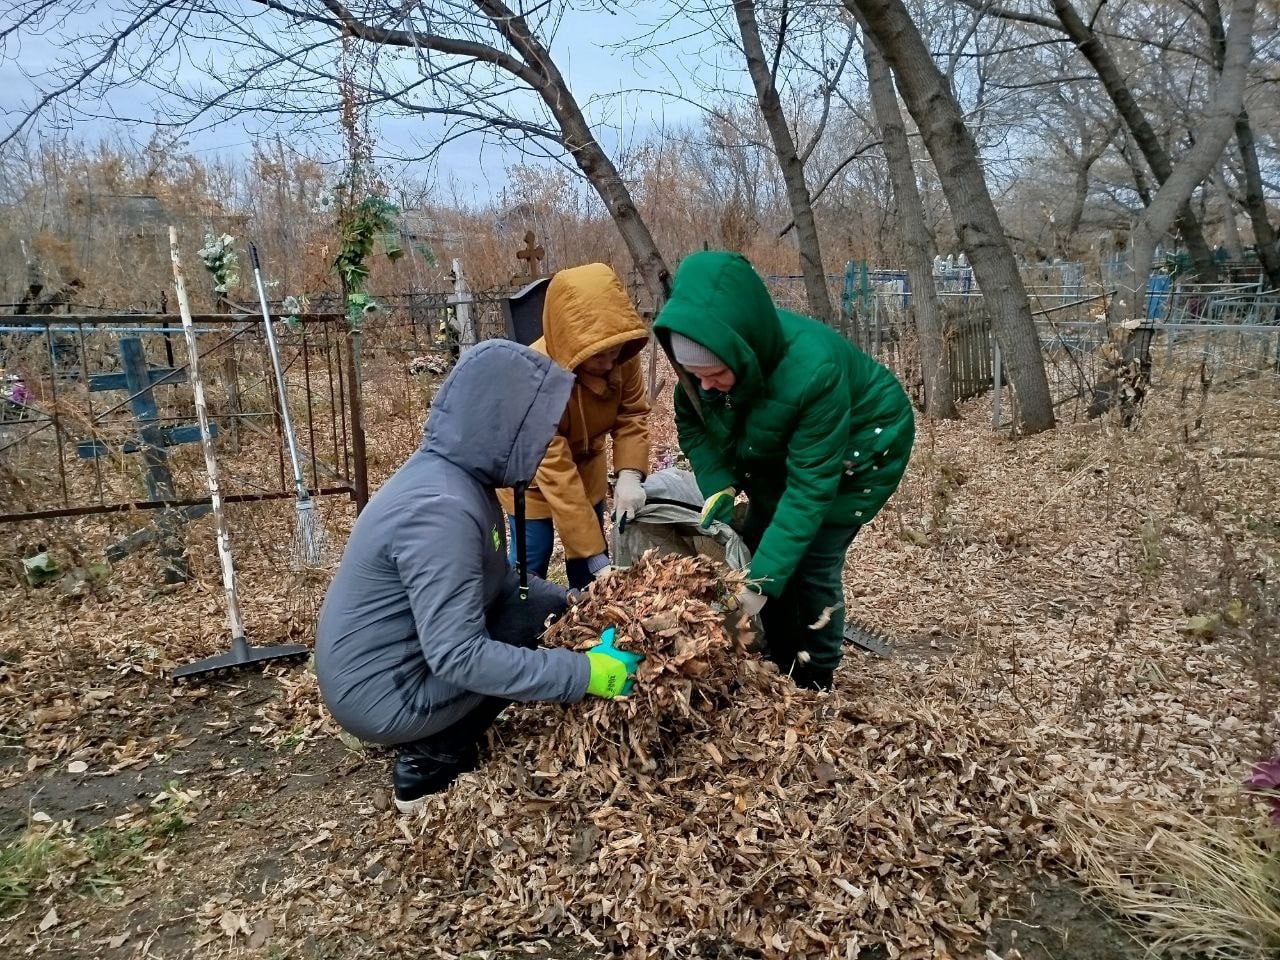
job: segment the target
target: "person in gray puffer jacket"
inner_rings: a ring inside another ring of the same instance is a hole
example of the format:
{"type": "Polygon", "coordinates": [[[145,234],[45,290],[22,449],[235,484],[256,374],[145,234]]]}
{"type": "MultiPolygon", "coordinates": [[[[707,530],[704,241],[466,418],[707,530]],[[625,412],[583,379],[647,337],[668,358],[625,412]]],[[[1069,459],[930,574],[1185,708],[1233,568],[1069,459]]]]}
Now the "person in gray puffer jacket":
{"type": "Polygon", "coordinates": [[[401,747],[392,777],[397,808],[405,813],[479,763],[479,745],[496,716],[512,701],[576,702],[588,693],[608,698],[629,692],[639,658],[604,643],[586,654],[560,649],[535,649],[544,624],[568,608],[564,589],[508,567],[504,516],[494,490],[510,486],[520,494],[534,476],[561,418],[575,379],[548,358],[514,342],[486,341],[466,353],[442,386],[433,403],[423,444],[371,499],[357,519],[319,616],[315,659],[320,691],[336,722],[362,740],[401,747]]]}

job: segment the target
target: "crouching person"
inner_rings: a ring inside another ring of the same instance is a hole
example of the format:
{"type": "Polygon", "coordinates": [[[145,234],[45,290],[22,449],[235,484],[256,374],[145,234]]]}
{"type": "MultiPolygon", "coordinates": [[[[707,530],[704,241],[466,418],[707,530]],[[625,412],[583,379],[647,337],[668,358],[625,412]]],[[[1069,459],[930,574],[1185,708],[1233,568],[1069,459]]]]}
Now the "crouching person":
{"type": "Polygon", "coordinates": [[[358,517],[322,608],[317,629],[316,666],[321,693],[336,722],[362,740],[400,747],[392,778],[397,809],[409,812],[479,763],[480,744],[499,713],[512,701],[576,702],[588,694],[609,698],[628,691],[639,658],[605,645],[588,653],[536,648],[546,621],[567,609],[564,589],[510,568],[507,558],[504,517],[494,490],[512,486],[519,496],[534,475],[563,414],[575,379],[545,356],[509,341],[490,341],[468,351],[442,386],[434,402],[423,444],[381,488],[358,517]]]}

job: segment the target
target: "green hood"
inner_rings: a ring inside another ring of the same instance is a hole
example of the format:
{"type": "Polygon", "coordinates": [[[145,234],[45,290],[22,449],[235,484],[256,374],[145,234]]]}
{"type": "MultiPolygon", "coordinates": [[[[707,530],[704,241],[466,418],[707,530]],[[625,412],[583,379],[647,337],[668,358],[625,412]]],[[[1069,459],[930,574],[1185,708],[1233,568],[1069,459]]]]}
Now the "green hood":
{"type": "Polygon", "coordinates": [[[784,341],[777,311],[762,280],[743,256],[729,252],[701,252],[685,257],[676,273],[671,297],[654,323],[655,334],[671,358],[670,333],[677,332],[711,350],[730,368],[737,382],[733,392],[747,395],[758,393],[783,354],[784,341]]]}

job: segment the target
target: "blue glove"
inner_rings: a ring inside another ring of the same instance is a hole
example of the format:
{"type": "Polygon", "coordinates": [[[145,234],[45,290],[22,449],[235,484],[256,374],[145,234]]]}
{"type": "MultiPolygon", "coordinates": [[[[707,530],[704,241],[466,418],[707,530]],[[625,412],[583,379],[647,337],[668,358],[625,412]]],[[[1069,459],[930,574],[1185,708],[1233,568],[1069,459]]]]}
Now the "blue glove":
{"type": "Polygon", "coordinates": [[[609,699],[630,694],[634,686],[634,677],[639,664],[645,659],[641,654],[618,649],[613,645],[616,634],[615,627],[608,627],[601,633],[601,642],[587,652],[590,665],[590,674],[587,693],[599,697],[609,699]]]}

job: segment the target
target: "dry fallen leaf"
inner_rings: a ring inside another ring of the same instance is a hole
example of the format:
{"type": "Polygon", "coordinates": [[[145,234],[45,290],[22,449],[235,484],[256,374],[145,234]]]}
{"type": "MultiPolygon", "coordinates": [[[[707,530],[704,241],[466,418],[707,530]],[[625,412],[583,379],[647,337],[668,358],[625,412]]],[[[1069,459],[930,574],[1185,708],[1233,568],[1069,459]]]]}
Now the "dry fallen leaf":
{"type": "Polygon", "coordinates": [[[235,912],[229,910],[223,912],[219,920],[219,926],[226,935],[234,938],[239,933],[247,927],[244,918],[235,912]]]}
{"type": "Polygon", "coordinates": [[[249,948],[254,949],[262,947],[274,932],[274,923],[269,917],[263,917],[254,922],[249,932],[247,944],[249,948]]]}
{"type": "MultiPolygon", "coordinates": [[[[154,697],[170,667],[225,648],[217,569],[206,524],[189,527],[193,581],[156,593],[154,561],[143,554],[112,595],[83,606],[0,590],[0,620],[32,622],[21,658],[0,657],[0,724],[21,738],[32,771],[83,757],[95,775],[149,765],[168,754],[186,786],[207,787],[212,817],[182,839],[183,856],[131,877],[121,899],[92,904],[105,929],[125,929],[128,903],[169,894],[181,858],[201,900],[239,887],[249,864],[273,855],[279,866],[248,908],[229,894],[200,915],[197,946],[244,951],[218,924],[223,910],[276,918],[268,944],[293,957],[367,937],[387,956],[419,952],[424,922],[459,955],[511,941],[534,946],[564,939],[629,958],[697,951],[699,931],[716,929],[715,951],[815,960],[868,949],[904,960],[983,956],[987,923],[1024,889],[996,864],[1022,863],[1035,875],[1078,871],[1077,852],[1107,834],[1112,809],[1142,804],[1156,825],[1175,807],[1199,814],[1215,802],[1214,784],[1236,785],[1260,736],[1275,738],[1274,724],[1258,723],[1252,672],[1233,659],[1231,598],[1199,597],[1220,574],[1223,536],[1241,559],[1273,538],[1275,472],[1264,469],[1280,451],[1280,379],[1270,374],[1237,390],[1213,383],[1200,442],[1182,443],[1199,411],[1177,420],[1177,371],[1168,370],[1173,416],[1126,431],[1072,425],[1066,403],[1060,429],[1008,443],[972,417],[937,426],[889,508],[860,534],[843,575],[857,614],[904,638],[902,658],[888,665],[848,648],[832,695],[818,698],[795,687],[752,652],[720,653],[712,610],[725,588],[723,570],[663,562],[641,573],[630,592],[601,584],[592,618],[569,621],[557,644],[578,649],[595,641],[600,622],[620,618],[620,644],[651,653],[627,702],[514,706],[495,730],[491,758],[412,820],[364,811],[387,785],[388,751],[343,752],[309,670],[270,671],[268,698],[211,684],[154,697]],[[214,763],[175,730],[174,711],[208,717],[197,744],[218,746],[214,763]],[[1065,847],[1062,828],[1071,805],[1088,810],[1092,828],[1065,847]],[[1222,614],[1214,642],[1176,629],[1193,616],[1222,614]],[[387,851],[377,879],[352,878],[370,850],[387,851]],[[322,851],[285,854],[336,818],[322,851]],[[57,717],[69,703],[96,712],[93,724],[57,717]],[[1208,497],[1201,494],[1187,460],[1213,473],[1208,497]],[[113,689],[108,711],[79,691],[113,689]],[[319,759],[340,764],[337,776],[314,776],[319,759]],[[288,783],[284,804],[263,802],[288,783]],[[82,638],[70,671],[65,650],[82,638]]],[[[288,542],[294,510],[248,505],[235,511],[237,562],[244,558],[246,620],[309,641],[327,575],[291,593],[277,545],[288,542]]],[[[657,455],[675,450],[668,391],[652,421],[657,455]]],[[[4,786],[37,787],[44,778],[16,763],[0,773],[4,786]]],[[[86,539],[120,532],[89,518],[75,523],[86,539]]],[[[406,421],[371,407],[371,430],[406,421]]],[[[392,468],[396,454],[373,445],[377,471],[392,468]]],[[[147,952],[138,934],[128,952],[147,952]]]]}
{"type": "Polygon", "coordinates": [[[810,630],[819,630],[825,627],[830,623],[832,615],[841,605],[829,605],[823,609],[817,620],[808,626],[810,630]]]}
{"type": "Polygon", "coordinates": [[[41,932],[47,931],[54,926],[59,923],[59,917],[56,908],[50,908],[38,925],[37,929],[41,932]]]}

